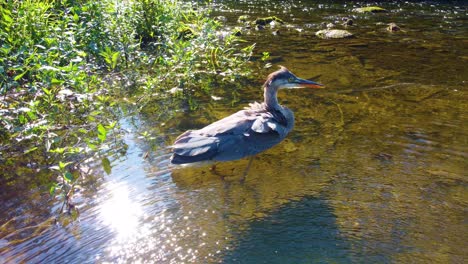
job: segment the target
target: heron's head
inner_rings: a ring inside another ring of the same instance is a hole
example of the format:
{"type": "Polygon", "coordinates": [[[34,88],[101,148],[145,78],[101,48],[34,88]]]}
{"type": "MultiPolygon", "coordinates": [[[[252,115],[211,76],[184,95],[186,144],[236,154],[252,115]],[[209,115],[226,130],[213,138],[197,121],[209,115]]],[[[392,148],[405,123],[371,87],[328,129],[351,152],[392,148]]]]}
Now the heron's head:
{"type": "Polygon", "coordinates": [[[280,65],[280,69],[270,74],[267,79],[264,85],[265,88],[271,88],[275,89],[284,88],[323,88],[323,85],[315,82],[303,79],[297,77],[286,68],[280,65]]]}

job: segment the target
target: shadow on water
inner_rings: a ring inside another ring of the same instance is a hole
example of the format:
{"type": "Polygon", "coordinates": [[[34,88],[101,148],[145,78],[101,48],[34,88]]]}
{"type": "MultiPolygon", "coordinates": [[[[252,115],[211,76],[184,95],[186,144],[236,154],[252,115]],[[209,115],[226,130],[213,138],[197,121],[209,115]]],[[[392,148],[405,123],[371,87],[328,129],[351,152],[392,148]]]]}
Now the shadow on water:
{"type": "MultiPolygon", "coordinates": [[[[223,263],[349,263],[353,261],[359,262],[363,260],[356,256],[348,240],[340,235],[340,229],[336,222],[336,217],[333,212],[333,208],[329,206],[324,199],[308,197],[282,206],[264,218],[251,221],[245,231],[236,235],[232,248],[223,259],[223,263]]],[[[389,261],[384,258],[372,260],[382,263],[389,261]]]]}

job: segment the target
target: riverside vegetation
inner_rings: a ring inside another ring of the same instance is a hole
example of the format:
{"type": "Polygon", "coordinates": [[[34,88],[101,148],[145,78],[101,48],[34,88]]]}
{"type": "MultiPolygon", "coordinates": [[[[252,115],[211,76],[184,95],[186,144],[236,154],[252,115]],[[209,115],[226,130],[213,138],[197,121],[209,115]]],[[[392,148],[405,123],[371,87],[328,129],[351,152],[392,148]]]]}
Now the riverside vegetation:
{"type": "Polygon", "coordinates": [[[68,202],[78,184],[86,175],[87,162],[99,160],[105,171],[110,170],[110,163],[104,154],[110,151],[125,153],[126,145],[119,139],[123,133],[119,126],[122,109],[140,110],[150,103],[161,115],[163,111],[157,106],[170,101],[173,108],[196,109],[198,96],[209,96],[218,83],[228,78],[239,78],[247,73],[246,65],[254,45],[242,45],[238,38],[228,32],[220,33],[220,22],[209,18],[206,10],[182,2],[165,0],[119,1],[104,0],[100,1],[47,1],[27,0],[23,1],[6,1],[0,5],[0,167],[3,171],[0,181],[2,186],[21,185],[25,188],[47,187],[51,195],[62,198],[64,202],[59,212],[77,213],[73,206],[68,202]]]}

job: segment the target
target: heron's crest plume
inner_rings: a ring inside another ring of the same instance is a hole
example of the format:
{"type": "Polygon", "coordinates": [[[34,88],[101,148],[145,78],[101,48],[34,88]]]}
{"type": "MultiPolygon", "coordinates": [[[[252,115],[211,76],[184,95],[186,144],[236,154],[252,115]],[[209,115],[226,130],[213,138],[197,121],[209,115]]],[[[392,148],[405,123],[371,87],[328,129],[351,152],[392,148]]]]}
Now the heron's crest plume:
{"type": "Polygon", "coordinates": [[[271,85],[275,80],[280,79],[287,79],[291,77],[295,77],[286,67],[279,65],[280,69],[268,75],[268,76],[263,86],[266,87],[271,85]]]}

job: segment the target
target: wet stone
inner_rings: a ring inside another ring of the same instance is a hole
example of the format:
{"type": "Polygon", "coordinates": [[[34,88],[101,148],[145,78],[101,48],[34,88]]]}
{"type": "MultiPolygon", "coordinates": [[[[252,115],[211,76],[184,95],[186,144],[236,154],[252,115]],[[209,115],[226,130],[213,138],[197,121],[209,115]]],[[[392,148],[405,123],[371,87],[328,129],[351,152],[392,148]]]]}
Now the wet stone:
{"type": "Polygon", "coordinates": [[[355,12],[362,13],[384,13],[389,12],[385,9],[380,7],[374,6],[370,6],[366,7],[363,7],[354,9],[355,12]]]}
{"type": "Polygon", "coordinates": [[[254,24],[259,25],[264,25],[262,26],[269,24],[273,22],[278,22],[276,23],[284,24],[284,21],[281,19],[275,16],[270,16],[272,17],[258,18],[254,21],[254,24]]]}
{"type": "Polygon", "coordinates": [[[290,153],[296,151],[298,149],[296,145],[292,142],[290,141],[292,140],[285,140],[285,142],[283,144],[284,151],[287,153],[290,153]]]}
{"type": "Polygon", "coordinates": [[[343,21],[342,26],[346,27],[348,26],[352,26],[354,22],[352,19],[347,18],[343,18],[343,21]]]}
{"type": "Polygon", "coordinates": [[[324,39],[335,39],[348,38],[353,37],[353,34],[348,31],[344,30],[334,29],[326,29],[318,31],[314,34],[318,37],[324,39]]]}
{"type": "Polygon", "coordinates": [[[389,25],[388,23],[387,31],[392,32],[400,31],[401,30],[399,26],[395,23],[390,23],[389,25]]]}
{"type": "Polygon", "coordinates": [[[247,20],[251,17],[248,15],[241,15],[240,17],[239,15],[238,21],[237,19],[238,23],[245,23],[249,21],[247,20]]]}

